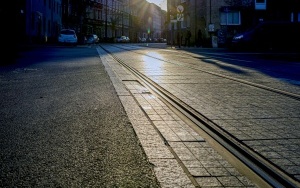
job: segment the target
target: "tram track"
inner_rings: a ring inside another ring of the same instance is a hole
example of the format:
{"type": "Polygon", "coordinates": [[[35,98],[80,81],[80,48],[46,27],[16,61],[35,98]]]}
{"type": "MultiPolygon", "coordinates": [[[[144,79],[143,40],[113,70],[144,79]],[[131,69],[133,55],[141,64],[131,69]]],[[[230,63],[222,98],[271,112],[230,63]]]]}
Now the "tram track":
{"type": "MultiPolygon", "coordinates": [[[[200,128],[202,130],[244,164],[248,168],[255,173],[258,177],[263,179],[266,183],[272,187],[299,187],[299,183],[287,174],[281,169],[254,151],[235,137],[202,114],[178,98],[155,82],[134,68],[130,66],[116,55],[105,48],[101,46],[103,50],[110,54],[115,60],[139,79],[144,85],[170,105],[172,106],[200,128]]],[[[269,87],[258,84],[235,78],[212,72],[199,69],[196,70],[220,77],[228,79],[251,86],[266,90],[298,100],[300,100],[300,95],[269,87]]],[[[156,57],[153,57],[147,54],[142,54],[156,59],[170,63],[174,63],[169,61],[160,59],[156,57]]],[[[194,69],[196,67],[189,67],[194,69]]]]}
{"type": "MultiPolygon", "coordinates": [[[[191,65],[189,66],[176,63],[175,63],[171,61],[155,57],[145,53],[140,53],[124,48],[122,48],[122,49],[130,51],[134,53],[135,53],[147,56],[155,59],[169,63],[175,64],[179,66],[182,66],[187,67],[191,69],[199,71],[222,78],[223,78],[241,83],[249,86],[253,86],[257,88],[263,89],[275,93],[300,101],[300,94],[298,94],[286,91],[279,89],[274,88],[264,85],[248,81],[242,79],[236,78],[222,74],[216,73],[217,72],[208,71],[203,69],[197,68],[191,65]]],[[[184,53],[186,55],[191,57],[189,58],[196,58],[188,54],[184,53]]],[[[120,46],[116,46],[114,47],[121,48],[120,46]]],[[[213,58],[211,57],[206,57],[209,58],[213,58]]]]}

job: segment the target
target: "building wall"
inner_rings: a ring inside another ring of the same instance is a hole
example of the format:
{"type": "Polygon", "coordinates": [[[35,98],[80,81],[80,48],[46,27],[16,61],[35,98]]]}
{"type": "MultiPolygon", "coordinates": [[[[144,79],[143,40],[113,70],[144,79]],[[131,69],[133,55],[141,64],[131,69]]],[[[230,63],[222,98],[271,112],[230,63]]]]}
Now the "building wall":
{"type": "Polygon", "coordinates": [[[300,22],[300,1],[296,0],[287,0],[283,2],[279,0],[266,0],[266,10],[255,10],[255,5],[254,0],[250,1],[246,0],[235,1],[225,0],[167,0],[167,12],[163,13],[159,7],[144,0],[92,0],[88,1],[68,0],[29,0],[23,1],[19,0],[16,7],[23,11],[15,11],[19,12],[16,19],[21,32],[22,40],[26,40],[32,42],[47,42],[55,40],[60,29],[65,27],[76,29],[77,32],[94,33],[98,34],[102,38],[107,37],[109,38],[122,35],[130,36],[136,42],[138,37],[167,37],[169,43],[176,41],[176,36],[180,29],[183,34],[188,28],[192,34],[191,42],[195,44],[198,39],[197,33],[201,29],[204,39],[210,39],[211,36],[218,35],[219,31],[226,33],[227,38],[231,37],[235,32],[245,30],[261,20],[276,20],[295,21],[300,22]],[[220,24],[220,15],[225,6],[230,11],[234,9],[240,11],[241,21],[240,25],[224,25],[220,24]],[[176,7],[180,4],[184,5],[184,21],[179,24],[170,22],[170,15],[177,15],[176,7]],[[96,4],[87,8],[87,15],[79,9],[83,3],[95,2],[96,4]],[[209,33],[209,25],[214,24],[214,31],[209,33]],[[119,17],[114,27],[113,25],[113,18],[119,17]],[[88,28],[83,30],[84,23],[88,28]],[[26,3],[25,7],[22,3],[26,3]],[[162,29],[166,26],[166,30],[162,29]]]}
{"type": "Polygon", "coordinates": [[[124,35],[134,39],[133,41],[137,41],[138,37],[143,37],[148,36],[148,29],[151,28],[150,32],[151,36],[161,37],[163,24],[162,23],[162,11],[157,5],[152,4],[150,9],[150,3],[145,0],[92,0],[88,1],[68,0],[27,0],[24,15],[24,32],[28,41],[33,42],[47,42],[56,40],[59,30],[63,28],[75,29],[80,38],[87,34],[95,33],[101,38],[106,38],[111,39],[114,37],[124,35]]]}
{"type": "Polygon", "coordinates": [[[161,8],[156,5],[156,4],[151,3],[150,6],[150,13],[149,11],[151,18],[152,16],[152,24],[151,29],[152,27],[151,36],[153,38],[161,38],[162,29],[161,20],[161,8]]]}
{"type": "Polygon", "coordinates": [[[26,35],[30,43],[31,42],[54,42],[58,34],[58,33],[62,26],[61,19],[61,0],[31,0],[26,2],[26,35]]]}
{"type": "Polygon", "coordinates": [[[161,37],[162,38],[166,39],[167,37],[168,27],[167,12],[164,10],[162,10],[161,13],[161,26],[162,30],[161,37]]]}
{"type": "Polygon", "coordinates": [[[216,31],[220,29],[220,10],[219,12],[220,7],[221,7],[226,5],[224,1],[216,0],[189,0],[191,1],[187,1],[187,10],[186,14],[189,14],[190,22],[189,27],[188,27],[191,31],[192,35],[191,40],[192,43],[196,43],[198,39],[198,31],[201,30],[203,39],[209,39],[214,35],[216,31]],[[211,31],[210,28],[214,28],[211,31]],[[209,27],[212,26],[214,27],[209,27]]]}

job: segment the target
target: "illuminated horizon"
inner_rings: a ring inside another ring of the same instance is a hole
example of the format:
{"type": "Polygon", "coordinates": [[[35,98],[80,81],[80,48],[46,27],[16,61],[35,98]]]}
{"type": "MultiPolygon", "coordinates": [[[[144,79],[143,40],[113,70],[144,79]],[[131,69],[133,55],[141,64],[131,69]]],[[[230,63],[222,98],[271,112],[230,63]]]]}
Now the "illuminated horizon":
{"type": "Polygon", "coordinates": [[[167,0],[147,0],[148,2],[153,3],[159,6],[159,8],[160,6],[162,10],[167,10],[167,0]]]}

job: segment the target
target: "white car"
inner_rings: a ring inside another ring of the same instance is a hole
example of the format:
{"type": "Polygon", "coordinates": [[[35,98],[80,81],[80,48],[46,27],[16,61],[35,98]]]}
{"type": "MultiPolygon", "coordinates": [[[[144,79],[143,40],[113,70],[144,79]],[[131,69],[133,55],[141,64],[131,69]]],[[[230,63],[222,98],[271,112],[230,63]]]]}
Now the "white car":
{"type": "Polygon", "coordinates": [[[87,39],[86,42],[88,44],[95,44],[99,43],[99,37],[95,34],[89,34],[91,35],[87,35],[86,38],[87,39]]]}
{"type": "Polygon", "coordinates": [[[141,37],[140,42],[145,43],[146,42],[146,38],[142,38],[141,37]]]}
{"type": "Polygon", "coordinates": [[[76,45],[78,41],[78,40],[75,30],[69,29],[62,29],[60,32],[59,36],[58,37],[58,42],[62,44],[69,44],[76,45]]]}
{"type": "Polygon", "coordinates": [[[126,36],[120,36],[116,38],[116,42],[121,43],[125,43],[126,41],[126,36]]]}

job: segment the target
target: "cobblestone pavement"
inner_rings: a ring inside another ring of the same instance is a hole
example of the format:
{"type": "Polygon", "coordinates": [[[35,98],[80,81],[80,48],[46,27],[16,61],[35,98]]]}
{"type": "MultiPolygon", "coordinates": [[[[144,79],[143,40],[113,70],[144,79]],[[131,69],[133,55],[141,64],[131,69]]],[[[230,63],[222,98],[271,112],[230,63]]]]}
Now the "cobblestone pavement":
{"type": "MultiPolygon", "coordinates": [[[[227,64],[221,61],[199,56],[195,58],[186,58],[178,52],[173,53],[151,49],[147,49],[148,53],[157,56],[157,61],[152,60],[147,65],[147,56],[134,54],[115,48],[110,48],[119,58],[141,72],[204,115],[244,143],[253,150],[280,167],[299,181],[300,177],[300,116],[299,112],[300,106],[299,101],[264,90],[247,86],[232,80],[217,77],[204,71],[210,71],[268,86],[286,90],[295,93],[300,93],[299,85],[289,84],[261,72],[244,67],[227,64]],[[159,58],[165,58],[172,63],[161,62],[159,58]]],[[[163,187],[192,187],[196,186],[215,187],[256,187],[253,183],[239,172],[218,153],[210,145],[202,136],[196,133],[170,110],[165,104],[152,94],[130,74],[123,69],[112,57],[98,47],[101,59],[109,73],[124,106],[149,159],[155,166],[156,174],[163,187]]],[[[144,48],[134,47],[135,51],[141,54],[145,52],[144,48]]]]}
{"type": "Polygon", "coordinates": [[[147,155],[150,161],[154,166],[155,173],[162,187],[247,187],[257,187],[251,181],[239,172],[208,144],[203,137],[198,134],[190,127],[185,123],[160,100],[152,94],[129,73],[124,70],[112,57],[102,50],[98,49],[101,59],[107,70],[128,115],[147,155]]]}

